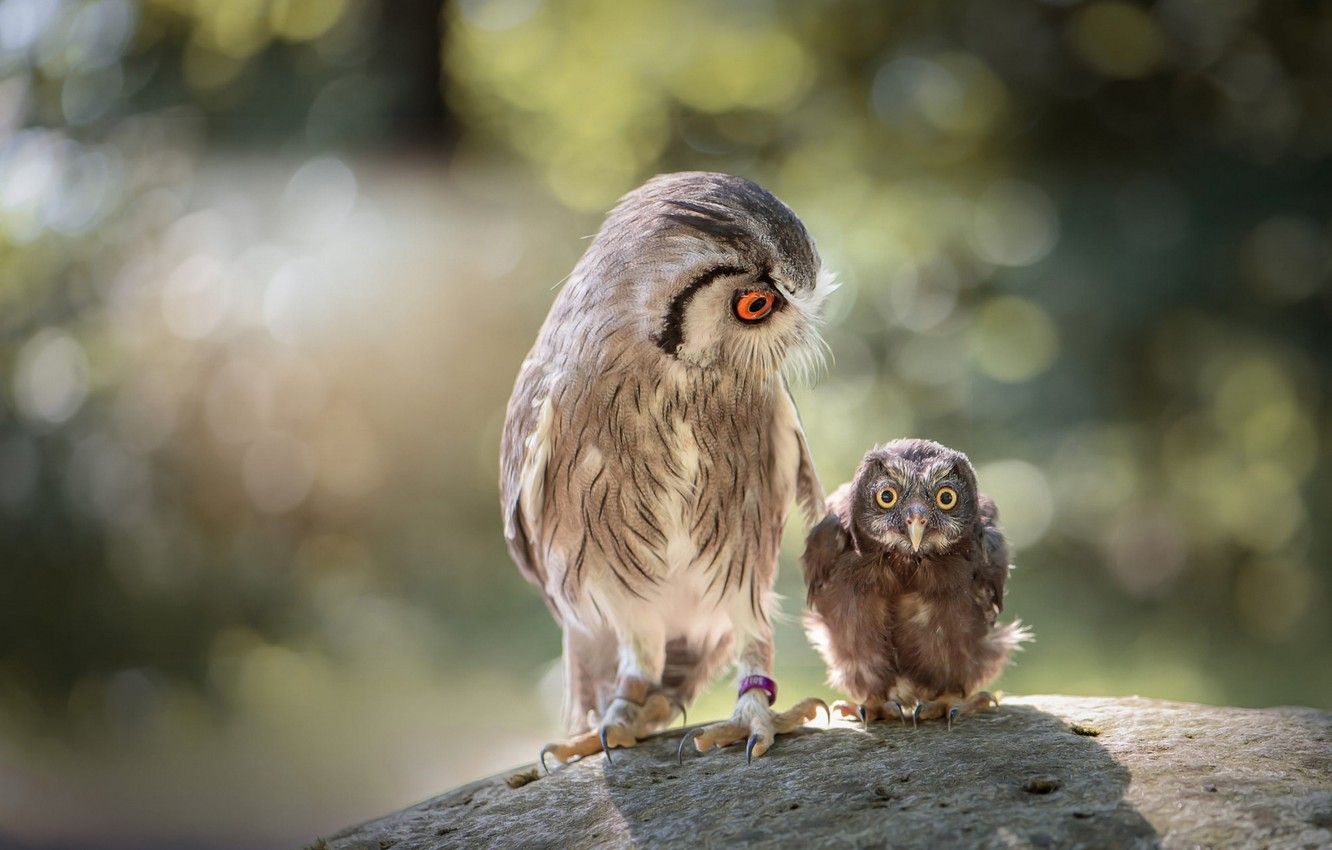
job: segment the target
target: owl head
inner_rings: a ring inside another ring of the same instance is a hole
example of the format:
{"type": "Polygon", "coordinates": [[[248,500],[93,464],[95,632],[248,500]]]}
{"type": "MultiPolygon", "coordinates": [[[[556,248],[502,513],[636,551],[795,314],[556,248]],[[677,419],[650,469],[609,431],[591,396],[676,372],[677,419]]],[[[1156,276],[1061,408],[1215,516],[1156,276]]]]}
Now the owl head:
{"type": "Polygon", "coordinates": [[[617,302],[633,315],[641,335],[667,359],[686,367],[730,368],[751,374],[772,375],[790,362],[808,366],[818,361],[821,341],[817,331],[821,302],[835,287],[832,275],[822,271],[815,245],[798,217],[771,193],[749,180],[719,173],[688,172],[658,176],[624,197],[608,217],[591,249],[606,265],[595,277],[614,290],[617,302]]]}
{"type": "Polygon", "coordinates": [[[930,554],[948,550],[972,531],[980,507],[975,472],[964,454],[934,442],[920,439],[901,439],[875,448],[866,454],[856,474],[851,495],[853,543],[862,551],[866,541],[874,541],[886,549],[908,554],[930,554]]]}

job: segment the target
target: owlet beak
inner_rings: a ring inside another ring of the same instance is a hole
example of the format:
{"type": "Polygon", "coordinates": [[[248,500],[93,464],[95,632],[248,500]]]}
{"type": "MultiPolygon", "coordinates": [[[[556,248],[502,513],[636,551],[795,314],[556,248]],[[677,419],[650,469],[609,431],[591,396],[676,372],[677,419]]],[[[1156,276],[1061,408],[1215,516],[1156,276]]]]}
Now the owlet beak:
{"type": "Polygon", "coordinates": [[[913,552],[919,551],[927,525],[927,514],[924,506],[916,504],[908,507],[906,513],[908,534],[913,552]]]}

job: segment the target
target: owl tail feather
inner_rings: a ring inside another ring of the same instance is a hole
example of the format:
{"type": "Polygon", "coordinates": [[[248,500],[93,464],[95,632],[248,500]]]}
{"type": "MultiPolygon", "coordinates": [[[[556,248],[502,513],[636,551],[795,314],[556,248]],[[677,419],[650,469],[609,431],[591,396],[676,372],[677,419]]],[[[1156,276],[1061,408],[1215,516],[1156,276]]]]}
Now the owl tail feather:
{"type": "Polygon", "coordinates": [[[1033,631],[1019,620],[1009,623],[998,625],[991,629],[985,639],[986,654],[991,660],[983,680],[988,682],[998,675],[1010,659],[1012,653],[1022,649],[1024,644],[1035,639],[1033,631]]]}
{"type": "Polygon", "coordinates": [[[1005,658],[1013,651],[1024,649],[1023,644],[1034,640],[1034,633],[1032,629],[1024,624],[1018,619],[1010,623],[999,625],[992,629],[989,636],[989,641],[997,648],[1002,648],[1005,658]]]}

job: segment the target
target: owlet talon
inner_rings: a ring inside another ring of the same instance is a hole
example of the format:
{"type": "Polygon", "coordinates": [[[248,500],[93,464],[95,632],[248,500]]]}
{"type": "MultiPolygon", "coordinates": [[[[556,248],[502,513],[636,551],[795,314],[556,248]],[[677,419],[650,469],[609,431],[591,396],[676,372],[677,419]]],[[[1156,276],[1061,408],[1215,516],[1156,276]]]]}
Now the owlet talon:
{"type": "Polygon", "coordinates": [[[838,700],[833,703],[832,709],[838,712],[839,716],[849,719],[858,716],[857,706],[850,703],[845,700],[838,700]]]}

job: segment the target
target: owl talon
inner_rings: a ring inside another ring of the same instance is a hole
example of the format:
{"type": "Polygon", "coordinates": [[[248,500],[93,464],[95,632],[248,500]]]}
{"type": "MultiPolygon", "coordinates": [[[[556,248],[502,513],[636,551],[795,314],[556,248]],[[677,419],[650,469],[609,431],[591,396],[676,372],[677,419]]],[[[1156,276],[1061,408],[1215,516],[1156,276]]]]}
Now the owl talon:
{"type": "Polygon", "coordinates": [[[961,713],[961,708],[954,706],[948,711],[948,720],[947,722],[948,728],[950,731],[954,721],[961,713]]]}
{"type": "Polygon", "coordinates": [[[918,728],[918,721],[925,704],[923,703],[917,703],[913,710],[912,716],[913,718],[913,728],[918,728]]]}
{"type": "Polygon", "coordinates": [[[599,729],[599,738],[606,761],[608,765],[613,765],[613,759],[611,755],[611,748],[607,741],[607,727],[604,726],[599,729]]]}
{"type": "Polygon", "coordinates": [[[752,756],[756,745],[762,738],[760,733],[754,732],[749,737],[746,746],[746,764],[749,765],[752,761],[752,756]]]}
{"type": "Polygon", "coordinates": [[[902,706],[900,702],[896,700],[890,700],[888,704],[892,706],[895,710],[900,722],[904,726],[905,724],[905,714],[902,706]]]}
{"type": "Polygon", "coordinates": [[[543,747],[539,755],[539,762],[548,774],[552,772],[547,761],[547,755],[555,757],[559,767],[569,764],[571,760],[584,758],[604,749],[597,732],[586,732],[573,737],[565,741],[551,743],[543,747]]]}
{"type": "Polygon", "coordinates": [[[820,707],[831,717],[831,711],[825,702],[817,698],[809,698],[801,701],[784,712],[774,713],[765,705],[759,706],[752,702],[741,702],[732,718],[690,731],[681,741],[677,754],[677,762],[683,765],[683,750],[691,740],[700,753],[722,748],[745,741],[746,764],[750,764],[756,758],[762,757],[771,748],[776,736],[791,733],[803,727],[808,722],[816,718],[820,707]]]}
{"type": "Polygon", "coordinates": [[[868,713],[865,705],[862,704],[857,706],[857,713],[861,721],[863,730],[868,731],[868,713]]]}
{"type": "Polygon", "coordinates": [[[964,704],[962,709],[967,713],[982,711],[999,707],[1000,692],[991,693],[987,691],[980,691],[972,695],[964,704]]]}
{"type": "Polygon", "coordinates": [[[685,712],[685,706],[675,695],[664,691],[656,691],[641,702],[624,695],[618,695],[613,698],[596,731],[587,733],[593,738],[592,753],[599,749],[604,753],[608,765],[615,764],[611,749],[635,747],[639,741],[666,727],[675,709],[685,712]]]}
{"type": "Polygon", "coordinates": [[[677,763],[682,766],[683,764],[683,753],[687,744],[701,732],[701,729],[690,729],[681,739],[677,752],[677,763]]]}
{"type": "Polygon", "coordinates": [[[823,699],[814,698],[813,700],[818,707],[822,708],[825,715],[825,727],[829,726],[831,722],[831,711],[827,703],[823,699]]]}

